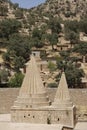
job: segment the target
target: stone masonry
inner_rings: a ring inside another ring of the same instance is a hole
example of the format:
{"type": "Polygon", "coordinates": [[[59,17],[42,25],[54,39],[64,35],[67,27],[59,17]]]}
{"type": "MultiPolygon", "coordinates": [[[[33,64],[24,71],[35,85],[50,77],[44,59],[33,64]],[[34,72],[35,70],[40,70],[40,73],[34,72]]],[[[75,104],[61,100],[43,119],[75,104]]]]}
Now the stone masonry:
{"type": "Polygon", "coordinates": [[[51,106],[50,103],[50,102],[48,97],[44,86],[42,80],[40,76],[40,73],[38,69],[37,64],[35,60],[34,56],[31,55],[31,58],[27,67],[27,69],[23,83],[16,101],[15,100],[14,104],[11,109],[11,118],[12,122],[26,122],[30,123],[47,124],[60,124],[64,126],[67,126],[71,128],[74,128],[76,122],[75,115],[75,107],[72,103],[70,99],[69,92],[65,76],[65,73],[63,72],[60,80],[56,94],[53,102],[51,106]]]}

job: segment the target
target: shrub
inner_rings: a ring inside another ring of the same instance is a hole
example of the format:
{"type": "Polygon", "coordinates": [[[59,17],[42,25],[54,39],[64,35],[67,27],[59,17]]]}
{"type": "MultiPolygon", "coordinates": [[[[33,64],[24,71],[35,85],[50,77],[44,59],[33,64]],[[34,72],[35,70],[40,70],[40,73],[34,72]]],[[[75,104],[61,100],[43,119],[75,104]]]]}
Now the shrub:
{"type": "Polygon", "coordinates": [[[8,71],[4,69],[0,69],[0,83],[4,83],[8,82],[9,72],[8,71]]]}
{"type": "Polygon", "coordinates": [[[15,75],[10,79],[9,84],[10,87],[21,87],[24,76],[22,73],[15,73],[15,75]]]}
{"type": "Polygon", "coordinates": [[[46,59],[46,51],[44,50],[40,52],[40,58],[42,59],[46,59]]]}
{"type": "Polygon", "coordinates": [[[50,88],[57,88],[57,83],[49,83],[48,86],[50,88]]]}
{"type": "Polygon", "coordinates": [[[48,67],[51,73],[52,72],[56,70],[56,66],[53,62],[49,61],[48,63],[48,67]]]}

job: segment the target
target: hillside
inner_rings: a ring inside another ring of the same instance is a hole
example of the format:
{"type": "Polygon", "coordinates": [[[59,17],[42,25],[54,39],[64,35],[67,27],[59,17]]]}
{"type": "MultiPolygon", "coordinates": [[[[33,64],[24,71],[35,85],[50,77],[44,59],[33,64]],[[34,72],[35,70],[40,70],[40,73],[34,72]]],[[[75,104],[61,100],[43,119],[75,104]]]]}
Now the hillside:
{"type": "Polygon", "coordinates": [[[1,0],[0,3],[1,3],[0,6],[0,14],[1,20],[6,18],[17,19],[23,23],[23,26],[22,26],[24,30],[23,31],[24,31],[27,33],[28,30],[30,33],[35,27],[39,27],[39,29],[42,25],[46,25],[48,21],[49,21],[51,17],[58,17],[58,18],[61,22],[65,20],[79,20],[87,17],[86,15],[87,9],[87,1],[85,0],[47,0],[45,3],[33,8],[29,9],[29,10],[27,9],[19,8],[19,5],[18,4],[14,4],[8,0],[3,0],[3,1],[1,0]],[[27,31],[25,31],[26,30],[27,28],[27,31]]]}
{"type": "MultiPolygon", "coordinates": [[[[0,60],[1,70],[0,74],[2,78],[1,77],[1,82],[4,82],[3,79],[7,82],[15,72],[19,73],[20,69],[20,68],[24,68],[25,64],[29,59],[29,57],[31,53],[31,51],[35,51],[39,50],[40,52],[40,58],[44,60],[44,59],[48,61],[48,65],[47,66],[49,69],[51,75],[56,70],[60,72],[60,70],[65,69],[67,77],[68,84],[73,87],[75,82],[76,86],[79,86],[80,88],[79,83],[81,83],[81,78],[85,76],[85,75],[81,69],[81,64],[83,61],[83,59],[86,63],[87,59],[87,55],[86,57],[87,51],[87,1],[85,0],[47,0],[45,3],[38,6],[30,9],[25,9],[21,8],[20,9],[18,3],[14,4],[8,0],[0,0],[0,60]],[[49,61],[51,60],[55,60],[55,63],[50,63],[49,61]],[[8,73],[3,70],[7,69],[9,73],[8,73]],[[74,77],[71,75],[73,72],[74,77]],[[5,80],[4,77],[8,77],[5,80]],[[72,77],[74,80],[71,81],[72,77]],[[77,78],[77,80],[75,76],[79,77],[77,78]],[[71,78],[71,79],[68,79],[68,77],[71,78]]],[[[59,78],[60,77],[53,77],[54,81],[58,82],[59,78]]]]}
{"type": "Polygon", "coordinates": [[[22,27],[20,31],[23,35],[31,35],[32,32],[35,27],[36,29],[36,27],[40,29],[44,28],[45,30],[49,32],[51,31],[47,24],[53,18],[58,18],[59,22],[62,23],[66,20],[78,20],[83,19],[87,17],[86,15],[87,9],[87,2],[86,0],[82,1],[84,0],[47,0],[45,3],[33,8],[29,9],[29,10],[27,9],[19,8],[19,6],[18,4],[14,4],[8,0],[1,0],[0,3],[0,19],[16,19],[22,23],[22,27]]]}
{"type": "Polygon", "coordinates": [[[58,85],[62,71],[65,71],[68,87],[73,89],[69,89],[71,98],[74,104],[77,108],[77,116],[80,121],[87,121],[87,64],[87,0],[47,0],[45,3],[38,6],[30,9],[26,9],[20,8],[18,4],[14,4],[9,0],[0,0],[0,98],[3,100],[0,100],[0,110],[1,114],[4,113],[9,113],[11,107],[17,96],[19,92],[19,88],[16,88],[21,86],[24,76],[26,72],[26,67],[28,62],[30,58],[30,54],[33,52],[37,59],[37,64],[39,68],[41,76],[44,86],[47,90],[51,102],[52,101],[56,91],[56,88],[58,85]]]}
{"type": "Polygon", "coordinates": [[[85,0],[47,0],[45,4],[42,4],[37,7],[32,9],[29,11],[29,15],[31,15],[32,16],[33,14],[33,18],[36,18],[35,25],[38,26],[36,25],[40,26],[40,24],[45,23],[48,19],[49,21],[50,17],[57,17],[61,20],[68,20],[66,19],[71,20],[79,20],[85,17],[87,17],[86,15],[87,7],[87,1],[85,0]]]}

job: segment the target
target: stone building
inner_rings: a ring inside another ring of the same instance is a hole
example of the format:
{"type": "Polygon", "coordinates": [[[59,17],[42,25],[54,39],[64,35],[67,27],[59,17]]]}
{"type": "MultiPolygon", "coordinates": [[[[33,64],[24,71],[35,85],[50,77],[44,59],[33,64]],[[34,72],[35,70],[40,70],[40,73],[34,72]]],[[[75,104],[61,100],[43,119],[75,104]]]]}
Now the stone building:
{"type": "Polygon", "coordinates": [[[70,48],[68,44],[57,44],[57,50],[60,51],[66,51],[70,48]]]}
{"type": "Polygon", "coordinates": [[[40,75],[40,73],[37,66],[34,56],[31,56],[31,58],[27,67],[27,68],[24,80],[18,96],[16,102],[15,100],[14,104],[11,109],[11,118],[12,122],[26,122],[30,123],[47,124],[60,124],[64,126],[66,126],[72,128],[74,127],[76,121],[75,118],[75,108],[70,99],[68,88],[64,72],[62,74],[59,84],[58,89],[55,96],[53,104],[52,102],[51,104],[47,95],[46,91],[41,78],[40,75]]]}

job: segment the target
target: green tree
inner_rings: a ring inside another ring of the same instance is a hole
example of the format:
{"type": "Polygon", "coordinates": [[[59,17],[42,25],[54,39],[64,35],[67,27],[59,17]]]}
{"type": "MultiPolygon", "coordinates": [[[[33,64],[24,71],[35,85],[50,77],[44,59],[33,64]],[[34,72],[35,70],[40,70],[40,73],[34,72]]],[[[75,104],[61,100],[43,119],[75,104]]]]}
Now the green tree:
{"type": "Polygon", "coordinates": [[[15,17],[18,19],[23,19],[24,17],[23,10],[21,9],[17,9],[15,12],[15,17]]]}
{"type": "Polygon", "coordinates": [[[9,83],[9,87],[21,87],[24,77],[25,76],[21,73],[15,73],[15,75],[10,79],[9,83]]]}
{"type": "Polygon", "coordinates": [[[75,44],[78,43],[79,39],[79,25],[78,21],[74,20],[75,21],[65,21],[64,25],[65,29],[65,38],[68,40],[70,40],[71,47],[73,45],[71,44],[75,44]]]}
{"type": "Polygon", "coordinates": [[[9,78],[8,79],[9,75],[9,72],[8,71],[4,69],[0,69],[0,83],[3,83],[8,82],[9,78]]]}
{"type": "Polygon", "coordinates": [[[27,17],[28,19],[28,23],[31,25],[35,25],[35,18],[33,17],[29,14],[27,17]]]}
{"type": "MultiPolygon", "coordinates": [[[[79,87],[77,88],[81,87],[81,78],[84,77],[84,73],[82,69],[80,69],[77,65],[77,60],[79,59],[72,59],[70,56],[70,52],[62,51],[64,52],[60,53],[61,57],[60,59],[57,59],[57,69],[64,71],[65,71],[67,81],[68,85],[68,86],[72,88],[72,87],[76,88],[74,87],[79,87]]],[[[60,75],[61,74],[57,75],[56,79],[58,80],[56,81],[59,81],[60,75]]]]}
{"type": "Polygon", "coordinates": [[[8,51],[7,53],[3,53],[3,56],[2,56],[5,62],[8,63],[10,62],[10,59],[8,51]]]}
{"type": "MultiPolygon", "coordinates": [[[[60,61],[60,63],[59,61],[57,65],[58,69],[59,69],[63,70],[63,68],[65,72],[68,85],[70,88],[74,88],[79,87],[77,88],[81,87],[81,80],[83,76],[84,78],[84,73],[82,69],[77,68],[73,63],[71,63],[60,61]]],[[[57,75],[56,78],[58,82],[59,80],[59,76],[61,75],[57,75]]]]}
{"type": "Polygon", "coordinates": [[[13,60],[13,63],[14,69],[17,71],[15,72],[19,72],[20,68],[23,68],[25,63],[25,59],[23,57],[19,56],[20,57],[15,56],[13,60]]]}
{"type": "Polygon", "coordinates": [[[77,67],[73,65],[70,66],[68,66],[65,71],[66,77],[68,84],[69,87],[73,88],[77,87],[80,88],[81,86],[81,80],[83,76],[84,78],[84,73],[82,69],[75,68],[77,67]]]}
{"type": "Polygon", "coordinates": [[[21,27],[21,22],[18,21],[13,19],[7,19],[0,21],[0,38],[5,38],[9,39],[9,36],[13,34],[14,33],[18,33],[18,31],[21,27]]]}
{"type": "Polygon", "coordinates": [[[82,54],[82,57],[86,59],[87,51],[87,43],[85,42],[80,42],[77,46],[76,44],[72,50],[74,52],[76,52],[80,54],[81,56],[82,54]]]}
{"type": "Polygon", "coordinates": [[[59,53],[63,60],[64,59],[66,61],[68,61],[70,56],[70,51],[62,51],[59,53]]]}
{"type": "Polygon", "coordinates": [[[15,55],[19,57],[20,56],[24,58],[25,60],[26,58],[26,62],[28,60],[31,52],[30,50],[31,48],[29,47],[31,47],[29,39],[29,37],[25,37],[24,35],[24,37],[20,35],[16,34],[15,34],[11,36],[9,41],[10,43],[10,44],[8,48],[8,52],[9,50],[10,54],[13,54],[13,57],[15,55]]]}
{"type": "Polygon", "coordinates": [[[67,33],[66,31],[66,36],[65,36],[67,40],[70,40],[71,47],[73,44],[77,44],[79,40],[79,33],[75,33],[74,31],[68,31],[67,33]]]}
{"type": "Polygon", "coordinates": [[[55,33],[51,34],[48,35],[48,41],[49,39],[51,46],[52,44],[52,50],[54,50],[54,45],[57,45],[58,41],[58,35],[55,33]]]}
{"type": "Polygon", "coordinates": [[[37,48],[42,48],[44,44],[44,42],[43,41],[38,39],[38,37],[34,37],[36,38],[33,38],[32,43],[33,41],[33,46],[35,46],[37,48]]]}
{"type": "Polygon", "coordinates": [[[13,6],[13,7],[16,11],[17,8],[19,8],[19,4],[18,3],[14,3],[13,6]]]}
{"type": "Polygon", "coordinates": [[[57,62],[57,68],[60,70],[65,70],[67,66],[67,61],[65,61],[62,59],[58,59],[57,62]]]}
{"type": "Polygon", "coordinates": [[[87,43],[85,42],[80,42],[77,46],[76,44],[72,50],[75,52],[79,53],[83,56],[85,56],[87,53],[87,43]]]}
{"type": "Polygon", "coordinates": [[[55,33],[59,34],[61,32],[61,28],[62,29],[58,19],[56,18],[52,18],[51,16],[51,20],[50,18],[48,25],[50,29],[51,29],[53,33],[55,33]]]}
{"type": "Polygon", "coordinates": [[[77,20],[71,21],[67,21],[69,20],[65,21],[64,25],[65,29],[65,32],[69,30],[74,31],[72,32],[78,33],[79,28],[79,24],[77,20]]]}
{"type": "Polygon", "coordinates": [[[37,28],[35,28],[32,33],[32,37],[35,38],[37,37],[40,41],[42,36],[42,31],[37,28]]]}
{"type": "Polygon", "coordinates": [[[32,42],[33,40],[33,45],[38,48],[44,47],[42,46],[44,45],[43,38],[43,34],[42,30],[40,30],[37,28],[35,28],[32,33],[32,40],[33,38],[32,42]]]}
{"type": "Polygon", "coordinates": [[[0,16],[7,16],[8,10],[7,6],[2,4],[0,4],[0,16]]]}
{"type": "Polygon", "coordinates": [[[86,18],[84,19],[79,21],[79,27],[80,31],[86,33],[87,35],[87,19],[86,18]]]}
{"type": "Polygon", "coordinates": [[[51,73],[52,72],[56,70],[56,64],[52,63],[54,62],[49,61],[48,63],[48,67],[51,73]]]}
{"type": "Polygon", "coordinates": [[[19,71],[20,68],[23,67],[26,61],[30,59],[29,58],[31,52],[30,49],[31,51],[30,47],[31,47],[29,43],[29,39],[27,37],[23,37],[19,35],[15,35],[17,34],[13,35],[12,36],[9,41],[10,42],[10,46],[9,44],[7,51],[4,55],[4,58],[5,62],[9,62],[10,60],[10,63],[9,64],[13,66],[16,71],[19,71]]]}

